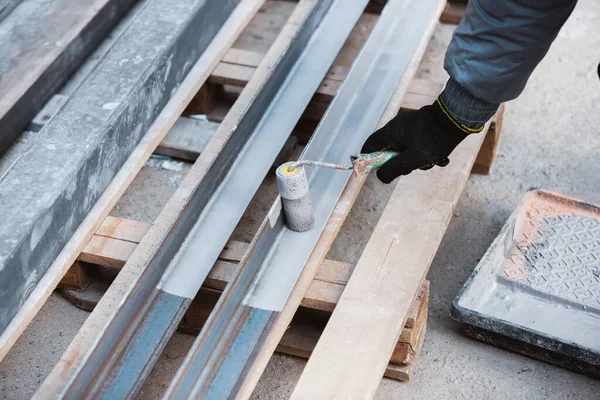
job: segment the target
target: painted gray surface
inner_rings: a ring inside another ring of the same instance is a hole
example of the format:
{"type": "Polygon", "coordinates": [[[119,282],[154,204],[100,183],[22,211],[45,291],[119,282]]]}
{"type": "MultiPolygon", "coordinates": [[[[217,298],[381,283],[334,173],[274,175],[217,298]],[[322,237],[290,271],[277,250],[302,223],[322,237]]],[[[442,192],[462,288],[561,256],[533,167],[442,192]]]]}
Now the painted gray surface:
{"type": "MultiPolygon", "coordinates": [[[[235,398],[248,372],[254,365],[253,355],[257,344],[266,339],[270,333],[268,321],[274,321],[285,304],[329,218],[352,172],[325,168],[307,169],[310,192],[313,197],[315,224],[313,229],[301,233],[293,231],[284,225],[284,213],[279,213],[280,199],[276,200],[241,261],[235,276],[226,288],[167,391],[169,398],[191,398],[207,392],[215,398],[235,398]]],[[[388,3],[339,90],[304,151],[300,159],[341,163],[357,150],[365,139],[375,128],[399,81],[409,64],[428,25],[442,4],[440,0],[430,0],[418,3],[407,0],[394,0],[388,3]]],[[[196,242],[197,249],[202,242],[196,242]]]]}
{"type": "Polygon", "coordinates": [[[0,154],[4,153],[36,114],[51,97],[69,78],[86,59],[135,2],[137,0],[109,0],[101,7],[92,8],[91,1],[76,3],[71,0],[26,0],[13,10],[0,25],[0,87],[14,96],[4,98],[0,106],[0,154]],[[64,36],[74,19],[93,12],[93,16],[73,40],[67,41],[64,36]],[[37,75],[28,75],[30,67],[41,62],[46,68],[37,75]],[[21,96],[15,98],[17,93],[21,96]]]}
{"type": "Polygon", "coordinates": [[[305,168],[299,165],[295,174],[284,174],[281,169],[286,167],[286,172],[292,163],[287,163],[277,168],[276,172],[277,182],[283,210],[285,215],[285,221],[288,228],[297,232],[304,232],[310,229],[314,226],[314,212],[310,195],[305,168]]]}
{"type": "Polygon", "coordinates": [[[31,144],[0,181],[0,219],[4,222],[0,227],[0,302],[2,309],[0,316],[0,330],[4,329],[53,260],[128,156],[219,28],[222,18],[214,18],[215,13],[228,15],[228,10],[236,1],[230,0],[226,3],[205,0],[185,1],[149,0],[96,67],[75,91],[61,110],[39,133],[38,139],[31,144]]]}
{"type": "MultiPolygon", "coordinates": [[[[289,70],[289,74],[279,76],[281,87],[271,85],[263,90],[277,90],[262,108],[252,105],[253,118],[246,117],[241,121],[238,131],[249,130],[251,137],[247,142],[238,144],[239,154],[231,167],[231,172],[224,176],[177,255],[171,264],[159,286],[163,291],[184,297],[193,298],[201,286],[253,197],[255,193],[319,85],[360,15],[365,5],[365,0],[353,0],[343,4],[339,1],[319,3],[305,23],[306,27],[282,57],[279,67],[289,70]]],[[[230,141],[239,141],[237,132],[230,141]]]]}
{"type": "Polygon", "coordinates": [[[38,132],[42,129],[45,124],[49,122],[52,117],[57,114],[61,107],[65,104],[68,99],[68,96],[60,94],[56,94],[48,101],[33,119],[27,128],[29,131],[38,132]]]}

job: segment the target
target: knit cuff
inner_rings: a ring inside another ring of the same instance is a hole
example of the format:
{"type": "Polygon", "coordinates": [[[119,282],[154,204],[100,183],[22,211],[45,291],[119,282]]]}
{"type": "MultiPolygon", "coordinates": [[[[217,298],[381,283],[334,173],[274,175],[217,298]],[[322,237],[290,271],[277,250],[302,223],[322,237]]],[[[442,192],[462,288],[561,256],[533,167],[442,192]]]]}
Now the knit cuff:
{"type": "Polygon", "coordinates": [[[452,114],[457,118],[466,126],[470,128],[481,128],[490,119],[494,116],[500,104],[496,103],[490,103],[480,99],[472,95],[452,78],[450,78],[447,83],[440,97],[452,114]]]}

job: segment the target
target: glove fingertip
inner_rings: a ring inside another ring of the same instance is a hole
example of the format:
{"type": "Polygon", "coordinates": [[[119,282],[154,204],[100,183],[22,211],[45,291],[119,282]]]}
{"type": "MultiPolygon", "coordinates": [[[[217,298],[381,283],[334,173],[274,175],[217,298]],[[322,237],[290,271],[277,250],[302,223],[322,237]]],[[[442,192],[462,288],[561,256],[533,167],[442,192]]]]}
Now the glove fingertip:
{"type": "Polygon", "coordinates": [[[378,178],[382,183],[387,184],[391,183],[396,177],[397,176],[390,176],[390,174],[384,170],[380,169],[376,173],[378,178]]]}
{"type": "Polygon", "coordinates": [[[450,161],[447,157],[442,160],[436,163],[438,166],[443,167],[447,166],[448,165],[450,161]]]}
{"type": "Polygon", "coordinates": [[[366,140],[361,149],[361,153],[370,153],[378,151],[385,147],[386,147],[386,145],[378,136],[374,136],[377,134],[373,134],[366,140]]]}

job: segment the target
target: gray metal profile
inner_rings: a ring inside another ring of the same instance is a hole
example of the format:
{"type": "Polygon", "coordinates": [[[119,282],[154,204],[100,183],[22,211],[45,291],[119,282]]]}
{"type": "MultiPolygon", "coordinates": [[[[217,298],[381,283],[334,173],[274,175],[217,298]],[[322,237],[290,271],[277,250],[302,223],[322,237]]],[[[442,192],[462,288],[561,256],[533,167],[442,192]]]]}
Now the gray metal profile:
{"type": "Polygon", "coordinates": [[[136,0],[102,0],[98,1],[64,0],[25,0],[0,0],[0,92],[2,99],[0,106],[0,154],[4,153],[19,136],[42,107],[72,75],[129,10],[136,0]]]}
{"type": "Polygon", "coordinates": [[[246,107],[240,119],[232,128],[222,148],[181,208],[169,231],[163,238],[161,245],[155,247],[142,268],[142,275],[118,309],[114,311],[102,329],[103,334],[87,352],[84,363],[74,366],[68,374],[73,374],[61,395],[67,398],[130,398],[135,396],[196,293],[201,286],[272,164],[334,60],[366,5],[368,0],[323,0],[309,3],[312,8],[270,71],[260,90],[246,107]]]}
{"type": "Polygon", "coordinates": [[[22,0],[0,0],[0,22],[1,22],[20,4],[22,0]]]}
{"type": "MultiPolygon", "coordinates": [[[[268,336],[270,328],[284,306],[302,270],[321,234],[350,176],[350,172],[308,167],[309,184],[315,215],[315,228],[299,234],[286,228],[279,198],[274,204],[241,262],[236,276],[227,287],[179,370],[165,397],[174,399],[193,398],[223,399],[236,397],[255,359],[257,352],[268,336]]],[[[367,136],[374,130],[401,77],[408,66],[424,32],[440,8],[441,0],[390,0],[384,9],[378,22],[300,159],[347,163],[349,155],[357,152],[367,136]]]]}
{"type": "Polygon", "coordinates": [[[44,126],[14,165],[0,179],[0,333],[4,330],[41,278],[138,143],[163,107],[216,34],[239,0],[147,0],[115,43],[55,116],[44,126]]]}

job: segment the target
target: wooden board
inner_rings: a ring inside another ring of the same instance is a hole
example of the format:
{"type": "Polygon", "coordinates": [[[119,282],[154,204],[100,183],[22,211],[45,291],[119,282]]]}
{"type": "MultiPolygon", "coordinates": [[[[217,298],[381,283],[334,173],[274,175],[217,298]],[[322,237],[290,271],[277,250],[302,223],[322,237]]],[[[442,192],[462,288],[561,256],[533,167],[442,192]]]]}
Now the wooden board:
{"type": "MultiPolygon", "coordinates": [[[[343,223],[358,195],[367,177],[358,178],[353,176],[349,181],[325,227],[289,297],[277,320],[275,321],[268,337],[261,348],[257,352],[252,370],[250,371],[240,392],[240,396],[249,398],[253,390],[277,345],[284,334],[286,329],[293,317],[322,262],[325,258],[343,223]]],[[[382,126],[397,114],[420,63],[432,34],[437,23],[437,19],[431,21],[420,42],[405,72],[399,82],[378,123],[378,127],[382,126]]]]}
{"type": "MultiPolygon", "coordinates": [[[[87,268],[80,263],[83,262],[110,267],[118,270],[124,266],[152,224],[108,216],[81,253],[73,266],[61,281],[58,287],[82,290],[83,283],[76,285],[72,282],[80,282],[87,268]]],[[[304,307],[323,311],[332,312],[344,289],[352,273],[353,266],[349,264],[331,260],[324,260],[321,265],[302,301],[304,307]]],[[[222,290],[233,277],[238,264],[241,260],[249,245],[238,241],[229,241],[219,256],[219,260],[210,272],[203,287],[222,290]]],[[[411,325],[414,319],[409,318],[406,324],[411,325]]]]}
{"type": "Polygon", "coordinates": [[[505,105],[501,104],[496,114],[492,119],[487,133],[486,134],[480,150],[473,167],[472,172],[480,174],[488,175],[490,174],[494,163],[496,159],[499,144],[505,105]]]}
{"type": "MultiPolygon", "coordinates": [[[[255,52],[239,49],[230,49],[222,61],[213,72],[209,78],[209,82],[244,87],[253,74],[261,55],[255,52]]],[[[349,67],[338,64],[334,64],[319,87],[311,103],[317,103],[317,106],[313,105],[314,111],[305,113],[304,118],[320,120],[328,104],[337,93],[339,87],[349,71],[349,67]]],[[[443,82],[434,82],[423,79],[415,79],[411,84],[401,107],[405,109],[416,109],[425,104],[430,104],[437,98],[443,87],[443,82]]]]}
{"type": "MultiPolygon", "coordinates": [[[[322,313],[316,315],[313,322],[306,318],[300,323],[296,320],[287,331],[279,346],[278,351],[307,358],[314,347],[325,325],[319,315],[329,315],[334,309],[353,270],[351,265],[326,259],[319,269],[301,304],[306,309],[322,313]]],[[[203,289],[193,302],[186,314],[180,328],[189,333],[198,333],[209,315],[221,292],[235,275],[235,271],[249,244],[231,240],[223,251],[204,284],[203,289]]],[[[91,242],[106,240],[101,248],[88,245],[80,258],[97,261],[104,265],[109,265],[122,254],[122,245],[136,245],[150,228],[151,224],[112,217],[108,217],[100,227],[91,242]]],[[[398,367],[413,364],[425,327],[427,316],[429,285],[426,281],[411,308],[406,322],[390,360],[390,364],[386,370],[391,377],[399,376],[405,381],[409,374],[398,374],[398,367]]],[[[95,279],[90,286],[90,270],[77,261],[58,287],[71,290],[60,290],[59,293],[78,307],[91,311],[108,288],[111,279],[95,279]],[[70,281],[81,274],[88,278],[83,291],[72,290],[75,286],[70,281]]],[[[125,264],[129,253],[119,267],[125,264]]]]}
{"type": "Polygon", "coordinates": [[[467,6],[466,2],[448,2],[439,20],[444,23],[454,24],[458,24],[462,19],[465,13],[466,7],[467,6]]]}
{"type": "MultiPolygon", "coordinates": [[[[276,349],[277,352],[305,358],[309,358],[323,330],[326,319],[316,320],[313,315],[311,319],[306,318],[300,309],[295,316],[276,349]]],[[[418,340],[414,348],[405,343],[398,342],[394,351],[394,355],[399,354],[407,354],[396,357],[396,359],[403,359],[402,363],[389,361],[385,371],[385,376],[397,380],[406,382],[410,380],[424,339],[426,328],[425,323],[417,336],[418,340]]],[[[342,336],[339,340],[343,340],[342,336]]]]}
{"type": "Polygon", "coordinates": [[[438,168],[425,172],[415,172],[397,181],[396,187],[349,281],[347,286],[296,387],[292,399],[308,398],[312,399],[329,398],[364,399],[373,397],[386,368],[387,362],[399,337],[410,307],[423,281],[443,236],[461,192],[467,180],[484,135],[474,135],[462,143],[454,152],[452,161],[446,168],[438,168]],[[344,334],[343,342],[337,339],[344,334]]]}
{"type": "Polygon", "coordinates": [[[262,4],[262,0],[242,0],[241,3],[187,76],[180,87],[159,115],[149,130],[109,185],[66,245],[59,254],[23,305],[20,310],[0,337],[0,361],[4,357],[52,292],[68,269],[79,255],[120,197],[185,108],[216,66],[232,43],[262,4]]]}
{"type": "Polygon", "coordinates": [[[20,1],[12,0],[0,6],[0,20],[3,25],[0,32],[0,91],[2,95],[0,102],[0,154],[4,153],[44,105],[69,78],[91,53],[135,2],[135,0],[56,0],[51,2],[36,0],[28,1],[29,7],[12,8],[20,1]],[[11,11],[10,17],[3,21],[1,20],[11,11]]]}

